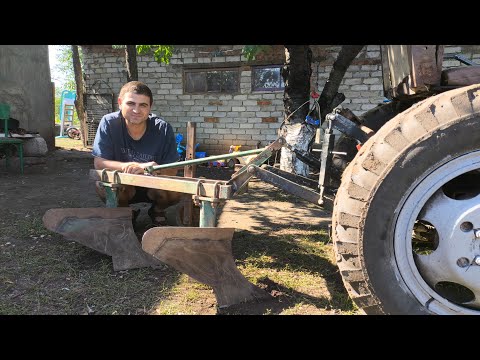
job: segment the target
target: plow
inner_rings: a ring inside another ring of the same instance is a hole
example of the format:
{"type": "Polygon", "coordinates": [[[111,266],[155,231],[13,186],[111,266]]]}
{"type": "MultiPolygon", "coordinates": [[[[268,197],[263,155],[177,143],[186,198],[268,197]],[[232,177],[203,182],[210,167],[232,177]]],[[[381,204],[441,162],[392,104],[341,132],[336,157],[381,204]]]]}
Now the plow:
{"type": "Polygon", "coordinates": [[[107,170],[90,170],[90,179],[106,189],[106,208],[61,208],[48,210],[43,217],[43,224],[50,230],[111,257],[114,271],[119,271],[145,267],[157,267],[166,264],[213,288],[218,308],[266,298],[270,295],[247,280],[236,267],[232,252],[233,228],[217,228],[217,211],[226,201],[246,191],[249,181],[254,177],[305,200],[327,209],[332,210],[335,189],[329,187],[329,173],[327,169],[331,164],[333,155],[340,153],[333,151],[334,138],[333,129],[338,129],[364,141],[368,137],[363,128],[344,116],[340,107],[327,117],[329,122],[320,151],[322,155],[318,158],[309,153],[298,151],[281,137],[264,148],[226,154],[147,167],[144,176],[107,170]],[[118,207],[117,190],[122,184],[184,193],[187,201],[183,214],[177,214],[176,226],[154,227],[141,234],[135,234],[132,220],[133,216],[132,207],[118,207]],[[239,168],[228,181],[199,178],[159,175],[154,175],[156,171],[169,168],[185,168],[210,161],[249,156],[248,164],[239,168]],[[281,170],[265,163],[283,147],[288,148],[303,162],[319,171],[318,181],[281,170]],[[192,226],[192,220],[187,218],[194,204],[199,210],[198,226],[192,226]]]}
{"type": "MultiPolygon", "coordinates": [[[[106,208],[64,208],[50,209],[44,214],[43,221],[46,228],[63,236],[68,240],[77,242],[99,252],[112,257],[113,271],[121,271],[144,267],[156,268],[166,264],[198,281],[210,286],[213,290],[219,308],[269,297],[270,295],[247,280],[236,267],[232,252],[232,242],[235,228],[217,228],[217,211],[229,199],[246,191],[250,178],[255,177],[317,205],[332,207],[333,197],[324,185],[328,180],[326,171],[322,171],[321,160],[309,154],[303,154],[288,144],[282,136],[264,148],[147,167],[144,175],[131,174],[107,170],[90,170],[90,179],[106,189],[106,208]],[[117,190],[120,185],[131,185],[183,193],[191,204],[183,208],[190,209],[194,204],[199,210],[198,226],[193,225],[187,220],[188,214],[177,214],[177,226],[153,227],[138,235],[134,230],[132,207],[118,207],[117,190]],[[250,156],[249,162],[237,170],[228,181],[199,178],[159,175],[154,175],[155,171],[168,168],[183,168],[214,160],[227,159],[242,156],[250,156]],[[317,167],[322,175],[319,182],[311,179],[286,172],[264,163],[284,146],[295,152],[306,163],[317,167]]],[[[332,157],[331,144],[326,144],[325,148],[332,157]]],[[[323,158],[324,167],[329,164],[327,157],[323,158]]]]}

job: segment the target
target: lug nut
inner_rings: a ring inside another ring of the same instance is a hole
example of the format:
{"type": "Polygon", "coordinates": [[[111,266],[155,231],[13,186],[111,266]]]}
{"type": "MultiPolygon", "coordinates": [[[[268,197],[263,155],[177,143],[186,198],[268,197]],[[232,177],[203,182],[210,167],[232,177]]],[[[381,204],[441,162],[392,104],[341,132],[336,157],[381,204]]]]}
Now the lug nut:
{"type": "Polygon", "coordinates": [[[467,267],[470,263],[469,259],[464,257],[462,257],[457,260],[457,264],[458,266],[464,268],[462,267],[467,267]]]}
{"type": "Polygon", "coordinates": [[[464,222],[460,225],[460,229],[464,232],[468,232],[472,230],[473,228],[473,224],[470,222],[464,222]]]}

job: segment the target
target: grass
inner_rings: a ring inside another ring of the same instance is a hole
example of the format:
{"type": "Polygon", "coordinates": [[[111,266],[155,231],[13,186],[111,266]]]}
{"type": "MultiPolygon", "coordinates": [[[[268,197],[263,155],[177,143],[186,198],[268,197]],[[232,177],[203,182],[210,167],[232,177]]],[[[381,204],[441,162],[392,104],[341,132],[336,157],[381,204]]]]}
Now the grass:
{"type": "Polygon", "coordinates": [[[148,313],[163,293],[162,288],[158,286],[158,278],[147,269],[114,273],[112,269],[110,258],[97,253],[80,245],[50,238],[42,241],[32,241],[30,247],[21,249],[11,245],[2,246],[0,271],[2,275],[1,280],[5,288],[1,291],[0,314],[139,314],[148,313]],[[89,266],[82,265],[88,257],[89,266]]]}
{"type": "MultiPolygon", "coordinates": [[[[3,206],[0,210],[0,314],[52,314],[138,315],[142,314],[161,315],[212,315],[220,313],[212,288],[196,281],[166,265],[159,269],[146,268],[117,272],[113,271],[111,258],[45,229],[41,220],[45,209],[36,205],[43,200],[47,204],[53,203],[44,187],[34,175],[27,175],[23,180],[25,189],[38,186],[34,193],[48,198],[32,196],[32,202],[9,209],[3,206]]],[[[267,226],[260,232],[236,230],[232,244],[232,251],[238,269],[251,282],[270,294],[270,299],[265,302],[243,304],[223,312],[227,314],[301,315],[318,314],[356,314],[360,312],[349,298],[343,286],[334,258],[332,246],[325,230],[313,224],[306,227],[287,226],[271,228],[267,226]]],[[[67,207],[73,204],[83,208],[83,202],[95,204],[95,195],[80,182],[73,173],[65,184],[74,185],[76,190],[59,194],[58,207],[67,207]]],[[[262,211],[269,211],[268,201],[294,201],[287,195],[277,191],[278,197],[268,199],[268,194],[261,202],[266,206],[254,209],[262,217],[262,211]]],[[[9,192],[17,180],[13,178],[0,183],[0,193],[11,198],[4,200],[13,205],[15,197],[9,192]]],[[[58,147],[60,141],[68,148],[82,143],[77,140],[56,138],[58,147]]],[[[86,162],[76,162],[71,166],[85,166],[84,173],[90,164],[86,162]]],[[[262,192],[262,185],[254,185],[252,192],[262,192]]],[[[64,191],[62,183],[56,184],[55,191],[64,191]]],[[[55,169],[56,175],[63,170],[55,169]]]]}
{"type": "MultiPolygon", "coordinates": [[[[0,314],[102,314],[106,315],[151,314],[217,314],[215,295],[209,286],[199,283],[167,266],[159,270],[147,268],[118,272],[113,271],[110,257],[101,254],[74,242],[67,241],[62,236],[50,232],[43,227],[40,216],[31,215],[1,227],[0,251],[0,314]]],[[[331,245],[325,231],[315,230],[299,231],[299,235],[271,233],[259,235],[246,232],[235,233],[233,252],[238,268],[248,280],[280,299],[274,306],[269,305],[253,313],[272,314],[356,314],[358,310],[348,297],[341,283],[334,261],[331,245]]],[[[242,309],[238,314],[251,314],[251,309],[242,309]]]]}

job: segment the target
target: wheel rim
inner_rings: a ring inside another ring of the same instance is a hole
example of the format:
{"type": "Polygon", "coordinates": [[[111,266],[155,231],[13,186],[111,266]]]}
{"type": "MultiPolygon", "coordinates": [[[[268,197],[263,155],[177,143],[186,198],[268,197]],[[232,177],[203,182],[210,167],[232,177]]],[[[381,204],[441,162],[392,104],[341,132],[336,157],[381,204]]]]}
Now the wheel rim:
{"type": "Polygon", "coordinates": [[[406,194],[403,203],[395,211],[398,215],[394,231],[394,253],[399,272],[406,285],[417,300],[431,311],[438,314],[480,314],[480,246],[480,170],[480,150],[457,157],[443,163],[427,173],[423,178],[416,182],[406,194]],[[427,244],[427,250],[418,247],[418,242],[427,244]],[[475,235],[478,228],[477,238],[475,235]]]}

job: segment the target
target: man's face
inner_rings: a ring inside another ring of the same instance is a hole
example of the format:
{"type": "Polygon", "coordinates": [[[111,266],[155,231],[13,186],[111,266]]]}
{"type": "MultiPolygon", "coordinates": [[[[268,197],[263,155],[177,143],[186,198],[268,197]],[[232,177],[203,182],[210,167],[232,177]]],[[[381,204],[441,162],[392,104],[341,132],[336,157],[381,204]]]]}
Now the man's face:
{"type": "Polygon", "coordinates": [[[150,99],[148,96],[131,93],[126,93],[123,98],[124,99],[119,98],[118,101],[119,107],[123,116],[129,123],[134,124],[140,124],[146,121],[150,112],[151,108],[150,103],[150,99]]]}

